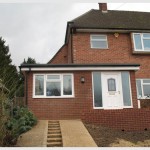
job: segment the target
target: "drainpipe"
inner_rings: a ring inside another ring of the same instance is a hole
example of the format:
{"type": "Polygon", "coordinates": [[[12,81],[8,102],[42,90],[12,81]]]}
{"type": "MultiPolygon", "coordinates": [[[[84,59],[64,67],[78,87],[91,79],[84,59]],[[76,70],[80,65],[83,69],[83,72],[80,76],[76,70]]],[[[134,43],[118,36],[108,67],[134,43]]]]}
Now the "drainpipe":
{"type": "Polygon", "coordinates": [[[73,28],[71,28],[71,63],[73,63],[73,53],[72,50],[73,52],[73,48],[72,39],[73,39],[72,36],[73,28]]]}
{"type": "Polygon", "coordinates": [[[29,72],[28,70],[25,77],[26,83],[26,95],[25,104],[27,107],[28,103],[28,76],[31,70],[30,66],[29,68],[29,72]]]}

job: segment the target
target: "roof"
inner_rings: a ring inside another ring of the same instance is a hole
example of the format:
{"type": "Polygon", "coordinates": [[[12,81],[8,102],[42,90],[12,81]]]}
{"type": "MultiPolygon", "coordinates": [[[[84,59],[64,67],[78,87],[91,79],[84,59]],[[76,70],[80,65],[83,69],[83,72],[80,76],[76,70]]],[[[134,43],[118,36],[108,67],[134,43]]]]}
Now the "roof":
{"type": "Polygon", "coordinates": [[[85,70],[83,71],[99,70],[108,70],[106,71],[111,70],[139,70],[139,68],[140,64],[21,64],[23,65],[19,66],[22,72],[23,71],[71,71],[69,70],[74,71],[79,71],[79,70],[81,71],[85,70]]]}
{"type": "Polygon", "coordinates": [[[73,27],[78,28],[87,28],[106,29],[123,29],[148,30],[150,29],[150,13],[148,12],[127,11],[120,11],[108,10],[107,13],[105,13],[99,10],[98,10],[93,9],[89,11],[73,20],[70,22],[74,22],[74,23],[73,27]]]}
{"type": "Polygon", "coordinates": [[[125,66],[123,67],[131,66],[135,66],[133,67],[138,66],[140,66],[140,64],[114,64],[110,63],[112,64],[23,64],[20,66],[18,67],[22,68],[31,67],[36,67],[34,68],[39,67],[43,67],[41,68],[48,67],[55,67],[53,68],[58,67],[117,67],[122,66],[120,67],[125,66]]]}

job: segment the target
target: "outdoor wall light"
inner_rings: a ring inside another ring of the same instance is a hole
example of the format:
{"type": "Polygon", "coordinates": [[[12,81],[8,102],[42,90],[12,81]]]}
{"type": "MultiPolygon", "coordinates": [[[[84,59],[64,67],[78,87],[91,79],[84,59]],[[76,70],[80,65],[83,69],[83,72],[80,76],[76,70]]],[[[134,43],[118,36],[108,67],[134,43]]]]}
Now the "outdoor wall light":
{"type": "Polygon", "coordinates": [[[85,83],[85,78],[83,77],[80,78],[81,83],[85,83]]]}
{"type": "Polygon", "coordinates": [[[114,35],[117,39],[119,37],[119,33],[114,33],[114,35]]]}

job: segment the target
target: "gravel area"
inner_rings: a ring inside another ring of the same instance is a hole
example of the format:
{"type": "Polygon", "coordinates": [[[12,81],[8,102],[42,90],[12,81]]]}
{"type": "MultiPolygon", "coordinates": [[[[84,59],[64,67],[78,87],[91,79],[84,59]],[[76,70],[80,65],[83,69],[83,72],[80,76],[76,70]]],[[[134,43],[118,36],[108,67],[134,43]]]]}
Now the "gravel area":
{"type": "Polygon", "coordinates": [[[122,131],[108,128],[96,125],[89,124],[85,124],[84,122],[84,124],[87,129],[98,146],[99,147],[149,147],[150,145],[150,130],[145,131],[133,132],[122,131]]]}

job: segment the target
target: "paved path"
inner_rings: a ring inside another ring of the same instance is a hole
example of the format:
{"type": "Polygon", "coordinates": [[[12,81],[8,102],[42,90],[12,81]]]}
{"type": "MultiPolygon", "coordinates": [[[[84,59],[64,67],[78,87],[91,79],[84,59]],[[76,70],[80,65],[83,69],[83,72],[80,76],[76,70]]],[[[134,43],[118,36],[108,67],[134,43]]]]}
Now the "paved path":
{"type": "Polygon", "coordinates": [[[97,147],[97,145],[96,144],[87,130],[81,120],[60,120],[60,124],[62,136],[63,144],[64,147],[97,147]]]}
{"type": "MultiPolygon", "coordinates": [[[[63,147],[97,147],[97,146],[92,138],[85,127],[81,120],[59,120],[62,137],[63,147]]],[[[46,120],[39,120],[38,124],[35,126],[29,131],[21,135],[21,138],[18,139],[17,146],[24,147],[46,147],[47,145],[48,126],[48,121],[46,120]]]]}
{"type": "Polygon", "coordinates": [[[18,139],[17,143],[17,146],[24,147],[45,147],[47,143],[47,135],[48,125],[48,121],[46,120],[39,120],[36,126],[35,125],[32,129],[25,133],[21,135],[22,136],[18,139]]]}

